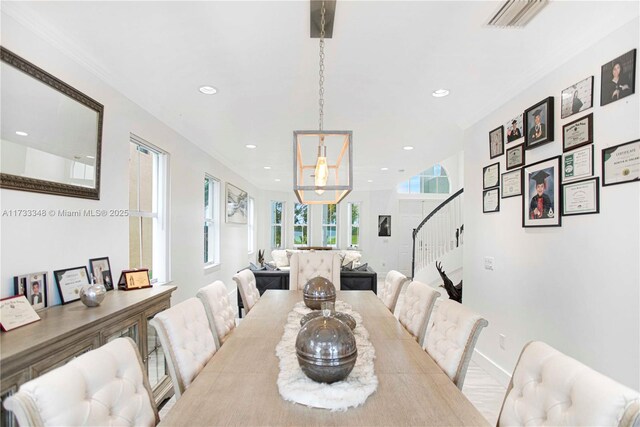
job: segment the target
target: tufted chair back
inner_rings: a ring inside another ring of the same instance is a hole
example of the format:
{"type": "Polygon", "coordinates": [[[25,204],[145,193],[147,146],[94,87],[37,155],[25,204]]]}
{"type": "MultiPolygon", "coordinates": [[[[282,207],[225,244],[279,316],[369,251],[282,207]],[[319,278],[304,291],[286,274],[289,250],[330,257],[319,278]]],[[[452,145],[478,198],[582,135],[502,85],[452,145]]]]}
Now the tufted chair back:
{"type": "Polygon", "coordinates": [[[407,288],[405,295],[404,302],[401,307],[398,316],[399,321],[416,340],[422,345],[427,324],[434,306],[436,299],[439,297],[439,293],[429,286],[423,283],[416,281],[412,281],[407,288]]]}
{"type": "Polygon", "coordinates": [[[425,340],[425,349],[429,354],[458,387],[462,389],[468,366],[476,343],[482,328],[489,324],[486,320],[458,302],[451,300],[442,300],[434,313],[433,319],[425,340]]]}
{"type": "Polygon", "coordinates": [[[192,297],[157,314],[150,323],[156,330],[163,348],[167,357],[167,362],[177,398],[182,394],[203,368],[216,351],[215,343],[203,305],[198,298],[192,297]]]}
{"type": "Polygon", "coordinates": [[[640,397],[639,393],[620,384],[556,350],[543,342],[530,342],[524,348],[517,363],[502,406],[497,426],[612,426],[627,427],[640,425],[640,397]]]}
{"type": "Polygon", "coordinates": [[[228,298],[228,292],[225,284],[221,281],[216,281],[200,289],[197,294],[205,309],[210,327],[213,332],[216,348],[220,347],[235,327],[235,311],[228,298]]]}
{"type": "Polygon", "coordinates": [[[404,283],[408,280],[406,276],[399,272],[391,269],[386,276],[383,286],[378,287],[378,296],[389,309],[392,313],[395,312],[395,308],[397,303],[400,292],[404,283]]]}
{"type": "Polygon", "coordinates": [[[292,254],[290,266],[290,289],[294,289],[302,290],[307,282],[312,278],[320,276],[325,278],[332,282],[337,290],[340,290],[340,282],[341,258],[337,253],[328,251],[316,251],[312,252],[302,252],[292,254]]]}
{"type": "Polygon", "coordinates": [[[233,276],[233,280],[236,282],[243,304],[246,314],[248,314],[252,307],[256,304],[260,297],[260,294],[257,288],[255,276],[249,269],[245,269],[233,276]]]}
{"type": "Polygon", "coordinates": [[[29,426],[42,427],[46,425],[57,426],[154,426],[159,420],[150,386],[136,344],[129,338],[118,338],[97,349],[81,355],[66,364],[28,382],[22,385],[17,393],[7,398],[4,403],[5,408],[13,412],[21,426],[29,426]]]}

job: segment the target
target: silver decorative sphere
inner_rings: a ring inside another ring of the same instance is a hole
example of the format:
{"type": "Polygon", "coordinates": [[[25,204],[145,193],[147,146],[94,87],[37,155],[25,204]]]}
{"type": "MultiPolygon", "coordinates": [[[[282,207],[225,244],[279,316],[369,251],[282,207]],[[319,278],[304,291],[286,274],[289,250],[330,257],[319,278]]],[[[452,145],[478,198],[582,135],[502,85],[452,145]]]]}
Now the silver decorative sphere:
{"type": "MultiPolygon", "coordinates": [[[[356,322],[354,318],[350,315],[342,312],[333,311],[330,316],[335,318],[341,321],[346,324],[352,331],[356,326],[356,322]]],[[[300,325],[303,326],[309,321],[315,318],[319,317],[323,315],[321,310],[319,311],[313,311],[303,316],[300,321],[300,325]]]]}
{"type": "Polygon", "coordinates": [[[331,316],[322,316],[310,320],[301,328],[296,340],[296,351],[299,364],[306,376],[316,382],[331,383],[342,380],[348,376],[356,363],[357,353],[356,340],[351,330],[345,323],[331,316]]]}
{"type": "Polygon", "coordinates": [[[305,284],[303,291],[303,299],[306,306],[314,310],[320,310],[322,302],[335,302],[336,298],[336,289],[332,282],[331,282],[325,278],[319,276],[311,279],[305,284]]]}
{"type": "Polygon", "coordinates": [[[98,284],[94,284],[87,287],[87,286],[81,288],[79,293],[81,301],[88,307],[95,307],[99,305],[104,299],[106,295],[106,289],[104,285],[98,284]]]}

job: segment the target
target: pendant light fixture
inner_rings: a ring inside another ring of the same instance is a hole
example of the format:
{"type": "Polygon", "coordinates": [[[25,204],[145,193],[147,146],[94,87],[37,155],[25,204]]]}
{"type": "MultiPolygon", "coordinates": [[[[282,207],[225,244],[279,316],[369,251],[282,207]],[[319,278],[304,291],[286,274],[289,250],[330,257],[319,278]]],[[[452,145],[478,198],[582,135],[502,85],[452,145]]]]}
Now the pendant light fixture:
{"type": "MultiPolygon", "coordinates": [[[[325,131],[323,126],[324,112],[324,59],[326,12],[326,6],[323,0],[320,9],[319,75],[319,129],[312,131],[294,131],[294,143],[293,147],[294,165],[294,185],[293,189],[300,203],[311,204],[337,204],[352,190],[352,131],[325,131]]],[[[313,18],[313,4],[320,1],[311,0],[312,18],[313,18]]]]}

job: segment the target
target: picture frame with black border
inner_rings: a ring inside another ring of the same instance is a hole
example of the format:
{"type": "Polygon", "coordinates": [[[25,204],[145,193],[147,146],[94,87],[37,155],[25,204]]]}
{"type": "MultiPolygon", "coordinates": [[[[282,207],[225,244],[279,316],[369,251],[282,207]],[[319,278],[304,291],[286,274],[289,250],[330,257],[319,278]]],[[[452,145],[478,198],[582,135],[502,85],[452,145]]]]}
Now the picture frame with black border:
{"type": "Polygon", "coordinates": [[[495,187],[497,188],[492,188],[488,190],[483,190],[483,213],[491,213],[500,211],[500,191],[499,187],[495,187]]]}
{"type": "Polygon", "coordinates": [[[48,273],[45,271],[18,276],[14,276],[14,295],[24,295],[35,310],[38,311],[45,309],[48,305],[48,273]]]}
{"type": "Polygon", "coordinates": [[[502,125],[492,130],[489,134],[489,140],[490,158],[492,159],[500,156],[504,154],[504,126],[502,125]]]}
{"type": "Polygon", "coordinates": [[[563,132],[562,136],[563,140],[563,152],[570,151],[583,146],[593,143],[593,113],[584,116],[566,124],[562,128],[563,132]]]}
{"type": "Polygon", "coordinates": [[[113,278],[111,274],[111,269],[110,264],[109,257],[102,257],[100,258],[94,258],[89,260],[90,272],[93,279],[94,283],[103,285],[107,291],[114,290],[113,278]]]}
{"type": "Polygon", "coordinates": [[[524,166],[525,162],[525,151],[524,144],[520,144],[514,146],[507,149],[506,154],[506,170],[509,170],[524,166]]]}
{"type": "Polygon", "coordinates": [[[586,215],[599,213],[599,177],[593,177],[585,179],[562,184],[562,208],[563,206],[562,216],[586,215]]]}
{"type": "Polygon", "coordinates": [[[594,77],[590,76],[582,80],[565,89],[561,93],[561,120],[587,110],[593,107],[593,95],[594,77]]]}
{"type": "Polygon", "coordinates": [[[525,149],[531,149],[536,148],[540,146],[554,141],[554,97],[550,96],[537,103],[525,110],[524,115],[524,127],[525,149]]]}
{"type": "Polygon", "coordinates": [[[523,168],[518,169],[506,172],[501,175],[501,189],[502,187],[501,197],[502,199],[519,196],[522,196],[523,172],[523,168]]]}
{"type": "Polygon", "coordinates": [[[636,49],[633,49],[623,54],[601,66],[601,83],[600,106],[604,106],[622,99],[635,93],[636,63],[636,49]]]}
{"type": "Polygon", "coordinates": [[[487,166],[483,168],[483,190],[499,186],[500,182],[499,183],[500,175],[500,164],[499,162],[487,166]]]}
{"type": "Polygon", "coordinates": [[[390,237],[391,235],[391,215],[379,215],[378,220],[378,236],[381,237],[390,237]]]}
{"type": "Polygon", "coordinates": [[[561,156],[555,156],[524,166],[523,170],[522,223],[523,228],[532,227],[560,227],[562,222],[561,219],[562,205],[561,194],[561,177],[560,168],[561,156]]]}
{"type": "Polygon", "coordinates": [[[54,271],[54,278],[61,298],[62,304],[67,304],[76,301],[80,299],[80,290],[84,287],[90,285],[89,276],[86,265],[78,267],[63,269],[54,271]]]}
{"type": "Polygon", "coordinates": [[[507,145],[515,142],[519,140],[524,137],[523,130],[523,113],[521,113],[506,123],[505,124],[505,136],[507,141],[507,145]]]}
{"type": "Polygon", "coordinates": [[[594,146],[592,144],[574,150],[563,153],[562,158],[562,183],[566,182],[585,179],[594,175],[594,146]]]}
{"type": "Polygon", "coordinates": [[[602,187],[640,181],[640,139],[635,140],[602,149],[601,156],[602,187]]]}

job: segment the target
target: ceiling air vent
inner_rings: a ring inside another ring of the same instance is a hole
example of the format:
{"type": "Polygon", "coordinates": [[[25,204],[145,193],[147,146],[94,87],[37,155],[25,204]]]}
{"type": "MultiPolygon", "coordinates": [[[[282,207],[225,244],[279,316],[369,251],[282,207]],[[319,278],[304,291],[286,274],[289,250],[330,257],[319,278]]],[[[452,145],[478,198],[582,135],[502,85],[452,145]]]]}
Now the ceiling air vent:
{"type": "Polygon", "coordinates": [[[494,27],[504,28],[523,27],[534,17],[548,4],[548,0],[507,0],[499,9],[495,15],[489,20],[488,25],[494,27]]]}

